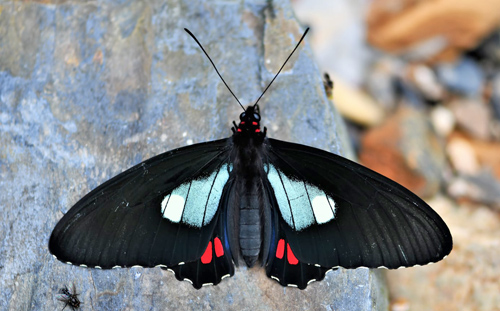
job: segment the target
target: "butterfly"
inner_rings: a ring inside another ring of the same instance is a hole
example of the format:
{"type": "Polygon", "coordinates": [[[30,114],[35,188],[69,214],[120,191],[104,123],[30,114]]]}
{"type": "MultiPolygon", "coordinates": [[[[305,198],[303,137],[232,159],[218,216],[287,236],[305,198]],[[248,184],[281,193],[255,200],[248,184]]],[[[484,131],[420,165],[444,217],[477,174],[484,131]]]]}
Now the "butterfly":
{"type": "MultiPolygon", "coordinates": [[[[399,184],[361,165],[337,155],[308,146],[268,138],[266,127],[261,130],[260,106],[256,103],[243,109],[237,125],[233,120],[232,137],[186,146],[155,156],[123,172],[94,189],[74,205],[55,226],[49,241],[49,250],[59,260],[70,264],[104,269],[136,266],[165,268],[175,273],[176,279],[190,281],[195,288],[218,284],[221,280],[234,274],[234,266],[243,261],[249,268],[260,262],[268,276],[283,285],[305,289],[309,283],[323,279],[327,271],[337,268],[382,267],[391,269],[437,262],[450,253],[453,244],[449,229],[439,215],[420,198],[399,184]]],[[[208,57],[212,61],[197,39],[186,29],[208,57]]],[[[306,35],[306,31],[293,51],[306,35]]]]}

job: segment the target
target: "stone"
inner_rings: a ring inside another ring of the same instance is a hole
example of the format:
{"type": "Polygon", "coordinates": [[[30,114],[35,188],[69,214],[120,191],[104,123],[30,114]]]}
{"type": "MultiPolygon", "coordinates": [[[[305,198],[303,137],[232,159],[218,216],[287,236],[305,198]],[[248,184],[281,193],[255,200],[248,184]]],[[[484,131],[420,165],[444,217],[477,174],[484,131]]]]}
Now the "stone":
{"type": "Polygon", "coordinates": [[[490,101],[494,115],[496,122],[500,122],[500,74],[496,74],[492,79],[491,84],[491,96],[490,101]]]}
{"type": "Polygon", "coordinates": [[[365,83],[367,90],[377,103],[378,103],[383,107],[385,111],[393,111],[397,104],[398,99],[395,80],[397,80],[401,74],[405,70],[406,64],[402,61],[393,57],[389,57],[385,55],[380,55],[380,57],[374,60],[370,71],[368,72],[365,83]]]}
{"type": "Polygon", "coordinates": [[[430,67],[423,64],[416,64],[408,66],[408,80],[412,82],[414,86],[418,89],[425,99],[432,101],[439,101],[443,99],[444,95],[444,89],[441,84],[433,70],[430,67]]]}
{"type": "Polygon", "coordinates": [[[447,189],[450,196],[456,199],[466,199],[470,202],[475,202],[492,206],[499,210],[500,210],[500,183],[490,170],[483,170],[473,175],[464,175],[454,178],[449,184],[447,189]]]}
{"type": "Polygon", "coordinates": [[[446,169],[443,147],[433,135],[432,130],[424,114],[413,108],[402,106],[395,114],[391,116],[381,126],[369,129],[362,139],[359,158],[361,163],[401,184],[420,196],[429,197],[436,194],[439,190],[442,179],[441,173],[446,169]]]}
{"type": "Polygon", "coordinates": [[[489,140],[491,136],[490,128],[492,111],[486,104],[484,104],[480,98],[470,98],[468,99],[458,99],[450,102],[448,106],[453,113],[457,122],[457,126],[473,137],[482,140],[489,140]]]}
{"type": "Polygon", "coordinates": [[[333,78],[334,83],[333,94],[333,101],[336,107],[343,116],[355,123],[365,126],[374,126],[381,123],[384,118],[385,113],[381,106],[376,102],[367,94],[360,90],[343,82],[342,80],[333,78]]]}
{"type": "Polygon", "coordinates": [[[471,98],[480,96],[483,90],[484,84],[484,74],[480,66],[472,59],[464,57],[452,63],[441,63],[436,66],[436,69],[439,80],[448,90],[471,98]]]}
{"type": "Polygon", "coordinates": [[[474,139],[469,136],[459,133],[455,131],[450,136],[450,141],[456,138],[465,141],[468,145],[473,151],[475,155],[476,160],[481,169],[485,169],[491,171],[498,181],[500,181],[500,157],[498,156],[500,153],[500,142],[492,140],[493,141],[486,141],[482,140],[474,139]]]}
{"type": "Polygon", "coordinates": [[[479,3],[474,0],[424,0],[420,1],[406,0],[402,1],[396,0],[374,0],[371,5],[367,15],[368,35],[368,41],[376,47],[392,53],[404,54],[415,59],[434,61],[453,61],[465,50],[470,50],[476,46],[497,27],[500,21],[500,2],[496,0],[484,0],[479,3]]]}
{"type": "Polygon", "coordinates": [[[446,149],[448,157],[453,167],[458,173],[472,175],[478,172],[480,167],[476,154],[473,148],[466,139],[463,139],[459,137],[452,137],[447,144],[446,149]]]}
{"type": "Polygon", "coordinates": [[[450,109],[442,105],[438,105],[430,110],[430,116],[433,127],[437,134],[441,137],[447,137],[452,132],[455,127],[456,121],[454,116],[450,109]]]}

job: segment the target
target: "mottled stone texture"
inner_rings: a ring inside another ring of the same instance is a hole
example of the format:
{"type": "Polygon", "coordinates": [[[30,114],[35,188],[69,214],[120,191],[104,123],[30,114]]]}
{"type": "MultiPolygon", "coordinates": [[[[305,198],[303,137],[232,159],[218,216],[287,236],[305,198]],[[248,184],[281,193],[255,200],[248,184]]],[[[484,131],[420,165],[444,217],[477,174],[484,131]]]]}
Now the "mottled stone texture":
{"type": "MultiPolygon", "coordinates": [[[[85,310],[272,310],[374,310],[387,308],[386,290],[379,273],[362,269],[329,273],[323,282],[312,284],[304,291],[282,287],[266,277],[263,269],[238,268],[234,277],[223,281],[219,286],[195,290],[189,283],[176,281],[173,275],[160,269],[133,268],[103,271],[66,265],[54,259],[47,250],[47,242],[52,229],[65,212],[83,195],[112,176],[147,158],[178,146],[229,136],[231,123],[241,111],[193,40],[182,29],[189,27],[205,46],[229,84],[245,105],[254,101],[273,76],[302,34],[287,1],[104,1],[3,1],[0,8],[0,237],[0,310],[58,310],[64,306],[57,299],[58,290],[65,284],[75,283],[85,310]]],[[[269,128],[269,136],[307,144],[345,154],[349,149],[342,139],[345,134],[334,109],[325,98],[319,73],[308,46],[304,44],[261,101],[262,123],[269,128]]]]}

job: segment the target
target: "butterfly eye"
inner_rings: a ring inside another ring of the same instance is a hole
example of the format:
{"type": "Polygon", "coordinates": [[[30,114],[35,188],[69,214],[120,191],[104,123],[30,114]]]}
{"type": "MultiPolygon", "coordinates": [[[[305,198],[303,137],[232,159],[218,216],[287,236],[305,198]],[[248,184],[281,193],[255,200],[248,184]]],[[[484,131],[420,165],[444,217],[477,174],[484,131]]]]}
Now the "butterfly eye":
{"type": "Polygon", "coordinates": [[[256,113],[254,113],[253,116],[255,120],[260,121],[260,115],[256,113]]]}
{"type": "Polygon", "coordinates": [[[240,114],[240,120],[243,120],[244,119],[246,115],[244,111],[243,113],[240,114]]]}

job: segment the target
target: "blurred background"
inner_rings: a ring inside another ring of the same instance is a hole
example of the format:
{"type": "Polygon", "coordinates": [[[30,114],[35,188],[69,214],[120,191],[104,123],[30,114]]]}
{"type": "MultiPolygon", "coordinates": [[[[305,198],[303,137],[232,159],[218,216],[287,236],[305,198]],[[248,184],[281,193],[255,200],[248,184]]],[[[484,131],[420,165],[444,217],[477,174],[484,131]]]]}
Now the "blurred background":
{"type": "Polygon", "coordinates": [[[332,99],[346,120],[352,141],[363,164],[397,181],[424,198],[444,219],[450,228],[454,239],[454,249],[446,259],[436,264],[388,272],[391,310],[500,310],[500,69],[500,0],[336,0],[332,1],[310,0],[293,0],[293,5],[297,17],[303,25],[311,27],[310,42],[321,70],[329,75],[333,83],[332,99]]]}

